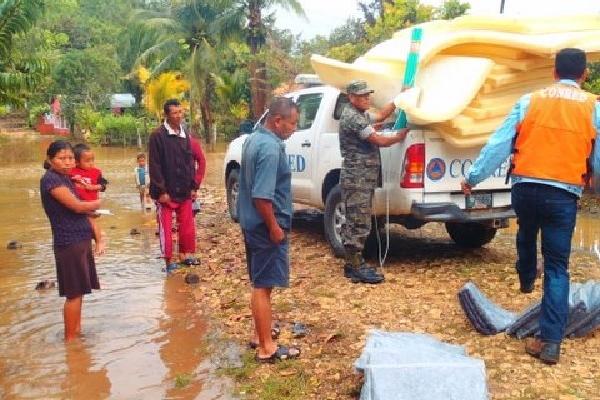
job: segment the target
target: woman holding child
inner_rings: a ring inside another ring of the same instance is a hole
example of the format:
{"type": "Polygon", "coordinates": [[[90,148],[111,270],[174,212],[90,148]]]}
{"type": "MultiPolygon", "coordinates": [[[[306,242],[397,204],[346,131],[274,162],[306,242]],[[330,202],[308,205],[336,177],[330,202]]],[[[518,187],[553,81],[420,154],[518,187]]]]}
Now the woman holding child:
{"type": "Polygon", "coordinates": [[[75,160],[72,146],[67,142],[59,140],[51,143],[47,150],[47,156],[44,166],[47,170],[40,182],[40,190],[43,207],[50,222],[52,233],[59,293],[60,297],[66,297],[63,314],[64,320],[64,333],[65,341],[70,341],[78,337],[81,331],[81,315],[83,295],[91,293],[92,289],[100,289],[95,267],[94,255],[92,251],[91,238],[96,239],[91,225],[88,216],[100,207],[100,200],[86,201],[80,200],[75,193],[75,187],[68,173],[75,167],[75,160]]]}

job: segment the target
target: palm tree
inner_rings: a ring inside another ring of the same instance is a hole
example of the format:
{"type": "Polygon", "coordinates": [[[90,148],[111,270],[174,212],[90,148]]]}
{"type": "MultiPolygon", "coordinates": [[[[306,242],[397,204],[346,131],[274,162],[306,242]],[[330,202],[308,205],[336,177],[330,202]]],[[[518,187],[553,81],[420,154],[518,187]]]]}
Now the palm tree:
{"type": "Polygon", "coordinates": [[[214,123],[212,108],[214,101],[217,72],[217,61],[220,47],[224,42],[224,37],[217,28],[216,22],[220,15],[227,10],[228,1],[220,0],[182,0],[173,3],[166,12],[160,13],[145,11],[138,13],[138,18],[143,19],[147,25],[160,28],[163,33],[160,40],[141,54],[136,64],[144,65],[152,57],[157,57],[158,61],[151,70],[153,77],[168,69],[172,69],[175,64],[183,55],[186,59],[186,72],[191,81],[190,106],[193,125],[195,109],[199,107],[204,134],[208,137],[213,137],[214,123]]]}
{"type": "Polygon", "coordinates": [[[25,92],[34,88],[41,78],[42,74],[46,71],[46,63],[33,55],[20,53],[13,48],[13,40],[16,35],[23,33],[30,29],[43,12],[44,0],[5,0],[0,3],[0,104],[10,104],[19,106],[23,104],[25,92]]]}
{"type": "MultiPolygon", "coordinates": [[[[134,20],[129,24],[126,31],[120,40],[118,48],[118,57],[122,70],[129,73],[125,76],[127,89],[135,95],[138,102],[141,100],[141,87],[139,80],[135,79],[140,66],[138,61],[143,53],[161,41],[161,32],[155,28],[134,20]]],[[[149,56],[144,63],[148,65],[153,65],[156,60],[149,56]]]]}
{"type": "Polygon", "coordinates": [[[250,48],[250,52],[252,57],[248,65],[250,78],[251,94],[251,100],[252,104],[251,111],[254,119],[258,119],[265,109],[268,92],[265,62],[259,58],[260,51],[266,41],[266,28],[263,13],[268,9],[275,7],[279,7],[292,11],[301,16],[305,15],[299,0],[228,0],[229,3],[228,8],[232,8],[232,12],[222,15],[219,22],[222,26],[235,27],[243,27],[247,43],[250,48]]]}
{"type": "Polygon", "coordinates": [[[232,126],[238,127],[241,122],[247,119],[249,110],[248,102],[245,100],[248,95],[248,82],[246,69],[237,69],[231,73],[224,71],[218,78],[216,88],[216,93],[219,101],[220,109],[226,111],[217,117],[224,124],[228,124],[232,126]]]}
{"type": "Polygon", "coordinates": [[[175,98],[181,100],[190,87],[189,83],[178,74],[174,72],[166,72],[161,74],[156,78],[145,83],[145,106],[147,110],[155,115],[158,120],[160,120],[163,110],[163,105],[167,100],[175,98]]]}

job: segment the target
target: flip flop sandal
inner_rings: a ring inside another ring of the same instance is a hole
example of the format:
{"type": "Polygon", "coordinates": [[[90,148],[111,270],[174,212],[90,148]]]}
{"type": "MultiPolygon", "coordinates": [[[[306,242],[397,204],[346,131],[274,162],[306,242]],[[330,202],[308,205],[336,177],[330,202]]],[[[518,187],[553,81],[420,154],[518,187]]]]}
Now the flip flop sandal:
{"type": "Polygon", "coordinates": [[[172,273],[174,271],[180,268],[180,265],[177,263],[173,262],[166,266],[167,267],[163,270],[168,274],[172,273]]]}
{"type": "Polygon", "coordinates": [[[201,264],[200,260],[196,257],[191,257],[184,259],[182,262],[182,264],[184,264],[188,266],[197,266],[201,265],[201,264]]]}
{"type": "Polygon", "coordinates": [[[281,331],[281,327],[279,321],[275,321],[271,329],[271,335],[272,339],[276,339],[279,338],[281,331]]]}
{"type": "MultiPolygon", "coordinates": [[[[278,339],[280,334],[280,330],[279,323],[275,323],[272,329],[271,330],[271,338],[274,340],[278,339]]],[[[258,343],[252,341],[248,341],[247,345],[249,349],[254,349],[258,348],[258,343]]]]}
{"type": "Polygon", "coordinates": [[[291,332],[294,338],[300,338],[304,337],[308,334],[309,330],[307,326],[305,324],[297,322],[293,322],[291,328],[291,332]]]}
{"type": "Polygon", "coordinates": [[[299,357],[301,352],[299,348],[280,345],[278,345],[276,351],[270,356],[266,358],[259,357],[256,353],[255,360],[259,363],[263,364],[268,363],[273,363],[284,360],[295,359],[299,357]]]}

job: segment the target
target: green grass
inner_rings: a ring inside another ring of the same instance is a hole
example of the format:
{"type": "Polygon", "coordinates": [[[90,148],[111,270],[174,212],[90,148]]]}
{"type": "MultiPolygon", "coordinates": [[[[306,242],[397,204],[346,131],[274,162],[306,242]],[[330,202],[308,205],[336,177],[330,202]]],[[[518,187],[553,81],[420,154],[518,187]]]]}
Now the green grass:
{"type": "Polygon", "coordinates": [[[335,298],[337,294],[333,291],[327,288],[321,287],[317,287],[311,291],[311,294],[315,297],[335,298]]]}
{"type": "Polygon", "coordinates": [[[240,367],[233,367],[223,368],[219,370],[219,374],[231,377],[233,379],[238,382],[242,381],[249,378],[251,376],[258,366],[254,358],[255,354],[253,350],[248,350],[241,356],[242,366],[240,367]]]}
{"type": "Polygon", "coordinates": [[[180,374],[176,376],[175,381],[175,387],[180,389],[185,387],[189,385],[192,381],[193,380],[193,376],[189,374],[185,373],[184,374],[180,374]]]}
{"type": "Polygon", "coordinates": [[[295,308],[292,302],[283,300],[273,304],[273,309],[275,313],[282,314],[288,313],[290,312],[295,308]]]}
{"type": "Polygon", "coordinates": [[[241,311],[247,308],[248,306],[249,305],[239,302],[235,301],[231,303],[230,302],[229,308],[237,312],[241,311]]]}
{"type": "MultiPolygon", "coordinates": [[[[576,397],[576,398],[584,400],[588,398],[578,389],[573,387],[569,387],[561,390],[561,394],[571,395],[576,397]]],[[[575,379],[570,382],[570,384],[580,384],[582,380],[575,379]]]]}
{"type": "Polygon", "coordinates": [[[272,376],[266,379],[262,385],[262,389],[260,392],[260,398],[263,400],[279,400],[284,399],[291,400],[304,399],[309,387],[309,380],[307,375],[302,370],[296,374],[291,376],[285,377],[272,376]]]}
{"type": "Polygon", "coordinates": [[[251,395],[262,400],[297,400],[305,398],[307,392],[309,387],[309,376],[301,369],[301,364],[293,360],[287,360],[276,363],[273,368],[271,375],[261,380],[260,373],[254,374],[259,366],[254,359],[255,353],[249,350],[242,355],[242,366],[238,368],[223,368],[218,373],[227,376],[235,380],[238,384],[238,393],[241,394],[251,395]],[[294,372],[293,374],[286,374],[286,370],[294,372]]]}

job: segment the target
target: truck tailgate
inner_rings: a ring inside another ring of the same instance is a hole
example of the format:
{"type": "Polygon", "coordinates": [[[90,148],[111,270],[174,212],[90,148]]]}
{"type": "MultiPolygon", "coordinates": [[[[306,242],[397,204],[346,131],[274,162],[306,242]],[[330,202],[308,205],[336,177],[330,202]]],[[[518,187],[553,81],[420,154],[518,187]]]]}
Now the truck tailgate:
{"type": "MultiPolygon", "coordinates": [[[[429,133],[425,135],[425,166],[424,189],[426,202],[445,201],[452,201],[464,209],[464,197],[460,192],[460,183],[468,172],[473,163],[480,153],[481,147],[467,148],[457,148],[450,145],[437,135],[429,133]]],[[[505,160],[492,176],[476,186],[476,192],[492,192],[494,198],[493,207],[510,205],[510,185],[504,184],[509,165],[509,161],[505,160]]]]}

